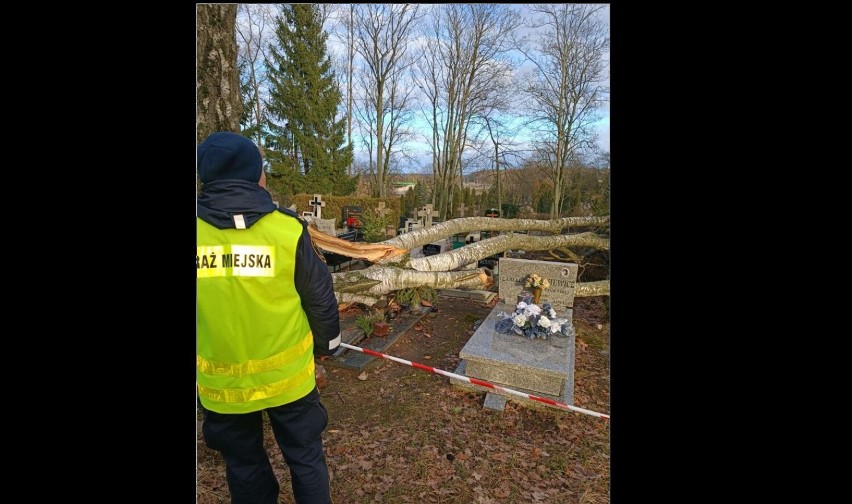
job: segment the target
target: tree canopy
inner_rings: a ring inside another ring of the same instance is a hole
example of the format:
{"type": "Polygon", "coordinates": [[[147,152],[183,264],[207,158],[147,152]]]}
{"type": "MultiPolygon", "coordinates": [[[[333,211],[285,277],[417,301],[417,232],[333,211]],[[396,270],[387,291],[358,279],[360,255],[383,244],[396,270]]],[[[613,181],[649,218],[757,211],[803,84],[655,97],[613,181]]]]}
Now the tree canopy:
{"type": "Polygon", "coordinates": [[[270,152],[269,160],[272,171],[285,175],[293,183],[292,192],[316,192],[325,194],[344,195],[354,192],[356,180],[345,173],[352,159],[352,147],[345,142],[345,117],[335,120],[341,96],[326,48],[327,35],[322,29],[322,21],[318,6],[314,4],[285,4],[275,20],[276,44],[269,44],[267,67],[269,82],[269,95],[268,110],[276,122],[271,123],[267,148],[270,152]]]}

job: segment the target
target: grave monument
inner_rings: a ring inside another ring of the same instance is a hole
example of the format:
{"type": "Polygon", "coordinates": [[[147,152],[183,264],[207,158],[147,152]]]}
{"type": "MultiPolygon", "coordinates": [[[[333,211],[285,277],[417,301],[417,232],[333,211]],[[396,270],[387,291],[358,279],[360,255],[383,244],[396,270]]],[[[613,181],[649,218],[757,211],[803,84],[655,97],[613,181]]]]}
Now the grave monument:
{"type": "MultiPolygon", "coordinates": [[[[573,328],[573,305],[578,269],[577,264],[518,259],[500,258],[499,295],[501,299],[460,351],[461,362],[455,373],[541,397],[573,405],[575,348],[575,334],[573,328]],[[502,319],[501,314],[514,312],[520,296],[525,290],[524,283],[528,276],[535,273],[548,280],[551,286],[543,292],[542,303],[550,303],[559,318],[567,319],[568,334],[552,334],[546,339],[530,339],[513,333],[499,334],[494,326],[502,319]]],[[[541,403],[490,390],[486,395],[484,407],[502,412],[507,400],[515,400],[528,407],[543,407],[541,403]]],[[[452,384],[462,389],[480,391],[484,390],[461,380],[450,378],[452,384]]]]}

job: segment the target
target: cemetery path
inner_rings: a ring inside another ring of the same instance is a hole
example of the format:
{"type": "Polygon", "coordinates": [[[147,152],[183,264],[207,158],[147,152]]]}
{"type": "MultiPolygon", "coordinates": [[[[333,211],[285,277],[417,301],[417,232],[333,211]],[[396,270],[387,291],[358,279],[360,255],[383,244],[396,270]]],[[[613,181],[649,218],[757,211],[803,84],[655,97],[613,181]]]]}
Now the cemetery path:
{"type": "MultiPolygon", "coordinates": [[[[498,503],[521,502],[602,504],[610,502],[610,423],[587,415],[555,409],[542,411],[523,407],[510,400],[503,413],[482,408],[485,393],[464,392],[450,385],[448,378],[379,358],[359,376],[358,370],[326,366],[329,384],[320,391],[331,421],[323,436],[331,475],[332,496],[335,504],[378,502],[391,503],[498,503]]],[[[437,312],[430,313],[386,350],[387,354],[453,372],[459,363],[458,354],[473,333],[475,320],[484,319],[491,307],[472,301],[441,297],[436,302],[437,312]]],[[[609,414],[609,325],[603,298],[576,298],[574,320],[577,337],[574,405],[609,414]]],[[[199,433],[197,444],[197,504],[230,503],[221,456],[205,447],[199,433]]],[[[266,445],[282,488],[278,503],[293,503],[288,471],[266,424],[266,445]]]]}

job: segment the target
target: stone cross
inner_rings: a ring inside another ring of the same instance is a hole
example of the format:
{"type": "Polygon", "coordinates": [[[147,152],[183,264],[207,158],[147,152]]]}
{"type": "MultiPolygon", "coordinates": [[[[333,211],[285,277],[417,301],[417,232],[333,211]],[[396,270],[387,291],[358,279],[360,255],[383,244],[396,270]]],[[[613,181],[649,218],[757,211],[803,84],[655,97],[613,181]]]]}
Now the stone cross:
{"type": "Polygon", "coordinates": [[[462,202],[459,207],[460,217],[464,217],[465,213],[465,208],[466,210],[464,203],[462,202]]]}
{"type": "Polygon", "coordinates": [[[326,202],[322,201],[320,194],[313,194],[313,200],[309,201],[309,205],[313,206],[313,215],[317,218],[321,218],[321,208],[326,206],[326,202]]]}
{"type": "Polygon", "coordinates": [[[390,208],[385,208],[385,202],[381,201],[380,201],[377,208],[377,212],[381,218],[384,218],[387,213],[390,212],[390,208]]]}
{"type": "Polygon", "coordinates": [[[432,225],[432,214],[433,208],[432,204],[426,204],[421,210],[417,212],[417,217],[423,217],[422,224],[423,228],[430,228],[432,225]]]}

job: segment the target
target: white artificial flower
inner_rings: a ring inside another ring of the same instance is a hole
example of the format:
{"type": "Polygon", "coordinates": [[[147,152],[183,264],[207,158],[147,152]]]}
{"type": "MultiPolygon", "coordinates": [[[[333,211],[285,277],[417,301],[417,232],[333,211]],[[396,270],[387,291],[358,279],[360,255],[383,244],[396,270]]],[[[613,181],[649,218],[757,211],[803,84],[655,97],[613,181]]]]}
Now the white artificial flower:
{"type": "Polygon", "coordinates": [[[528,305],[526,302],[522,301],[517,304],[516,309],[519,310],[525,309],[528,305]]]}
{"type": "Polygon", "coordinates": [[[516,315],[513,320],[514,324],[518,326],[518,327],[522,327],[527,322],[527,318],[523,315],[516,315]]]}
{"type": "Polygon", "coordinates": [[[544,316],[541,316],[538,321],[538,325],[545,328],[551,327],[551,320],[544,316]]]}
{"type": "Polygon", "coordinates": [[[539,315],[541,312],[541,307],[537,305],[533,304],[530,304],[527,308],[527,309],[531,314],[535,315],[539,315]]]}
{"type": "Polygon", "coordinates": [[[550,316],[550,318],[556,318],[556,312],[552,307],[549,312],[550,316]]]}
{"type": "Polygon", "coordinates": [[[555,322],[550,325],[550,332],[552,333],[556,333],[561,331],[561,324],[555,322]]]}

